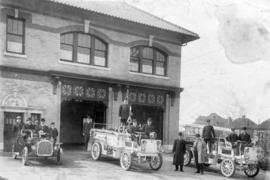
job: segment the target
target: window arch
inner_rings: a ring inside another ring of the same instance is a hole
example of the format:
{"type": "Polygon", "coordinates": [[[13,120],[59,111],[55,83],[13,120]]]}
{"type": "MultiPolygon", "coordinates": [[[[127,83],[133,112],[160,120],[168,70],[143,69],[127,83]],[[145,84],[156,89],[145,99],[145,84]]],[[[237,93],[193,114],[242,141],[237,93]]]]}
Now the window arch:
{"type": "Polygon", "coordinates": [[[131,48],[130,53],[130,63],[129,70],[133,72],[137,72],[149,74],[164,76],[166,76],[167,72],[167,54],[162,51],[156,48],[147,46],[136,46],[131,48]]]}
{"type": "Polygon", "coordinates": [[[65,61],[77,63],[86,64],[105,67],[107,66],[107,45],[104,41],[97,37],[87,34],[80,32],[71,32],[67,33],[61,34],[60,43],[61,43],[60,47],[61,51],[60,59],[61,61],[65,61]]]}

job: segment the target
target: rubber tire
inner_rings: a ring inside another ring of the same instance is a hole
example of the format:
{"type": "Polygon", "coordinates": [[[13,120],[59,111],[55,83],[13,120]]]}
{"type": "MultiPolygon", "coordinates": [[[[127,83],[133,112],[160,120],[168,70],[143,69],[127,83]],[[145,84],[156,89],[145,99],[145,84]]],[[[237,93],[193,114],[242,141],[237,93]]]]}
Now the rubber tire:
{"type": "Polygon", "coordinates": [[[127,152],[122,152],[120,158],[120,164],[121,168],[122,168],[127,171],[131,168],[132,164],[132,158],[131,153],[127,152]],[[128,166],[125,166],[123,162],[125,156],[127,156],[128,159],[130,163],[129,162],[128,166]]]}
{"type": "Polygon", "coordinates": [[[149,165],[152,170],[156,170],[156,171],[160,169],[162,166],[163,162],[163,158],[161,154],[159,152],[158,156],[160,159],[160,163],[157,168],[153,167],[151,161],[151,159],[154,157],[151,157],[149,164],[149,165]]]}
{"type": "Polygon", "coordinates": [[[102,150],[101,146],[102,147],[100,143],[96,142],[92,145],[91,150],[91,155],[92,159],[96,161],[100,159],[102,150]],[[96,147],[100,150],[99,151],[96,158],[95,156],[94,158],[93,154],[93,151],[95,146],[98,146],[96,147]]]}
{"type": "Polygon", "coordinates": [[[188,156],[189,158],[186,162],[185,159],[186,158],[184,154],[184,166],[186,166],[190,165],[192,157],[192,152],[190,150],[186,150],[185,154],[188,153],[188,156]]]}
{"type": "Polygon", "coordinates": [[[254,174],[250,175],[245,171],[247,170],[244,170],[245,175],[249,177],[253,177],[257,176],[260,170],[260,168],[258,164],[256,166],[256,172],[254,174]]]}
{"type": "Polygon", "coordinates": [[[22,159],[22,163],[25,167],[27,165],[28,157],[28,148],[26,147],[23,148],[22,159]]]}
{"type": "Polygon", "coordinates": [[[235,161],[233,161],[230,159],[223,159],[220,165],[220,170],[223,176],[228,177],[228,178],[233,176],[235,174],[236,166],[234,162],[235,161]],[[228,162],[232,164],[232,172],[229,174],[228,175],[223,172],[222,167],[224,167],[226,162],[227,164],[228,162]]]}
{"type": "Polygon", "coordinates": [[[62,148],[59,148],[57,152],[56,159],[57,164],[60,165],[62,164],[62,153],[63,155],[62,151],[63,153],[62,148]]]}

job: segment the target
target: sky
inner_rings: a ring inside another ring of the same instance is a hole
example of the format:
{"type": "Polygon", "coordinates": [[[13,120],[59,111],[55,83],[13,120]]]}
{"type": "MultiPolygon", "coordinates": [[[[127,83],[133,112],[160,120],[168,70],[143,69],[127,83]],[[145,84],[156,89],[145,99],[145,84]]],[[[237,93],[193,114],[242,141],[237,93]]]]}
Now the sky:
{"type": "Polygon", "coordinates": [[[181,86],[185,89],[181,95],[180,104],[180,124],[192,123],[200,115],[208,115],[215,112],[225,118],[231,117],[235,119],[243,115],[258,123],[270,118],[270,10],[270,0],[163,0],[121,0],[171,22],[199,34],[200,39],[189,43],[182,48],[181,86]]]}
{"type": "Polygon", "coordinates": [[[197,33],[200,35],[200,39],[189,43],[182,50],[182,70],[181,86],[185,89],[181,95],[180,120],[180,124],[192,123],[200,115],[208,115],[215,112],[225,118],[231,117],[235,119],[244,115],[258,123],[270,118],[270,10],[270,0],[264,0],[175,0],[128,0],[129,3],[144,10],[197,33]]]}

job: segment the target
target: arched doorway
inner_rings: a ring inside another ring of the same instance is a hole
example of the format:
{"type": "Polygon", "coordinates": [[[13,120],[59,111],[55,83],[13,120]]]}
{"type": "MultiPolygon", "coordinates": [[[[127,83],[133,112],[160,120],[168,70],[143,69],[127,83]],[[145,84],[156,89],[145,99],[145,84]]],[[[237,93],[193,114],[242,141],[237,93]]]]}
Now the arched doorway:
{"type": "Polygon", "coordinates": [[[90,115],[93,119],[94,124],[95,128],[101,128],[105,126],[106,120],[106,105],[101,101],[99,101],[81,100],[72,99],[67,101],[62,101],[61,106],[61,122],[60,129],[61,127],[60,141],[66,145],[78,145],[83,144],[83,135],[82,137],[83,129],[83,118],[84,118],[88,115],[90,115]]]}

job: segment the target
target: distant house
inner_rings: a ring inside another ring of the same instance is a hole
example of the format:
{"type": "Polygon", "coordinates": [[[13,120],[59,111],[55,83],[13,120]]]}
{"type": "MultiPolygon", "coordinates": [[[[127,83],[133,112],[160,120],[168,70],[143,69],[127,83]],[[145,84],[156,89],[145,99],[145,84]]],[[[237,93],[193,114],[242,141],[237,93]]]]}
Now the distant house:
{"type": "Polygon", "coordinates": [[[232,123],[232,128],[234,128],[238,130],[240,130],[244,127],[248,128],[247,129],[247,131],[252,137],[254,133],[254,130],[256,130],[258,126],[256,123],[255,123],[250,119],[245,116],[243,116],[240,118],[235,119],[232,123]]]}
{"type": "Polygon", "coordinates": [[[232,123],[232,119],[231,118],[227,119],[224,118],[215,113],[212,113],[207,116],[200,116],[195,120],[195,124],[206,124],[206,120],[209,119],[211,120],[211,124],[214,126],[223,127],[230,128],[232,123]]]}

